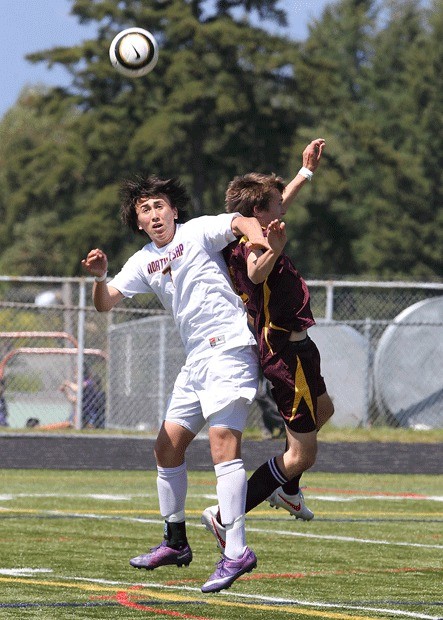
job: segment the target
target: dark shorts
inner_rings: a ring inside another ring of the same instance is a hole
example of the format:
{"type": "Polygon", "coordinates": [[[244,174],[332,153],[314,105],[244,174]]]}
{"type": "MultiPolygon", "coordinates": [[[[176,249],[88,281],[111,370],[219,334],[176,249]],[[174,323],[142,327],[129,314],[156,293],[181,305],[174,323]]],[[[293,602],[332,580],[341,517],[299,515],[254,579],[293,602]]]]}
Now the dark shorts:
{"type": "Polygon", "coordinates": [[[308,336],[304,341],[290,342],[276,355],[268,360],[263,367],[264,376],[272,383],[272,393],[280,413],[287,426],[296,433],[307,433],[316,430],[317,406],[317,398],[326,392],[326,386],[320,371],[320,354],[316,345],[308,336]]]}

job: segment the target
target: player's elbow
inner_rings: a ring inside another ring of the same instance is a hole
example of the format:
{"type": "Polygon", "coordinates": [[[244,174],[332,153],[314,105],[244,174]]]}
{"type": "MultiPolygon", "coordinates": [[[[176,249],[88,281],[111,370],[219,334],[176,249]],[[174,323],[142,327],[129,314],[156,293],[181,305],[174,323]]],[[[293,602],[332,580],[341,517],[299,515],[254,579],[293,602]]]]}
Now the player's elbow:
{"type": "Polygon", "coordinates": [[[259,284],[263,283],[266,278],[265,275],[260,273],[260,272],[255,271],[247,274],[252,283],[256,285],[259,284]]]}
{"type": "Polygon", "coordinates": [[[114,304],[111,299],[95,298],[94,299],[94,305],[96,310],[101,313],[105,312],[109,312],[113,307],[114,304]]]}
{"type": "Polygon", "coordinates": [[[113,307],[112,304],[108,304],[101,302],[96,302],[94,303],[96,310],[100,313],[109,312],[112,308],[113,307]]]}
{"type": "Polygon", "coordinates": [[[96,284],[93,293],[93,302],[95,307],[98,312],[108,312],[124,297],[121,293],[115,289],[107,286],[105,290],[101,290],[97,288],[96,284]]]}

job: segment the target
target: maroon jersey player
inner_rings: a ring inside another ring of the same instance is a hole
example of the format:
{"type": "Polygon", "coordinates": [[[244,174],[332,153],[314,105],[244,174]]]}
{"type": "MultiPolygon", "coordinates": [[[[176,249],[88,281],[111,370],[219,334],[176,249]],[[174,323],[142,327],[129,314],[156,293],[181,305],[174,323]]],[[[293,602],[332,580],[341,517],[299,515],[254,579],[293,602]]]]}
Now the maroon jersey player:
{"type": "MultiPolygon", "coordinates": [[[[259,467],[248,481],[246,513],[267,498],[272,506],[283,507],[296,517],[309,521],[314,515],[306,506],[299,485],[301,474],[314,464],[317,452],[317,430],[333,415],[333,406],[321,374],[319,350],[306,331],[316,323],[311,312],[309,291],[305,282],[283,250],[286,243],[285,225],[281,220],[288,206],[304,183],[311,177],[320,160],[325,140],[317,139],[310,143],[303,153],[303,167],[287,187],[279,176],[253,173],[237,177],[229,184],[226,194],[226,207],[228,212],[236,212],[257,218],[266,232],[270,249],[262,251],[249,247],[246,237],[224,249],[224,256],[229,268],[234,286],[243,299],[253,323],[259,347],[260,360],[264,376],[271,382],[273,395],[286,427],[286,449],[259,467]]],[[[224,533],[216,519],[216,506],[204,510],[202,521],[221,543],[224,533]]]]}

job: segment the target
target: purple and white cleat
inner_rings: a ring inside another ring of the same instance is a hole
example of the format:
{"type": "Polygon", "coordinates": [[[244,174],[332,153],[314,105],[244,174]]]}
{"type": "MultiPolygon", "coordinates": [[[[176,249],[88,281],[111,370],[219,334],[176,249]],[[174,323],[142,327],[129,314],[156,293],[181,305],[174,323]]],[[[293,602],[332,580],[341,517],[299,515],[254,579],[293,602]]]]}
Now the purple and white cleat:
{"type": "Polygon", "coordinates": [[[205,593],[213,593],[230,588],[234,581],[247,572],[251,572],[257,565],[257,559],[255,553],[247,547],[241,557],[235,560],[229,559],[223,554],[221,560],[216,564],[216,569],[206,582],[201,588],[201,591],[205,593]]]}
{"type": "Polygon", "coordinates": [[[129,564],[135,568],[150,570],[167,565],[188,566],[192,560],[192,553],[191,548],[187,545],[179,550],[169,547],[166,540],[164,540],[157,546],[152,548],[149,553],[140,555],[131,559],[129,564]]]}

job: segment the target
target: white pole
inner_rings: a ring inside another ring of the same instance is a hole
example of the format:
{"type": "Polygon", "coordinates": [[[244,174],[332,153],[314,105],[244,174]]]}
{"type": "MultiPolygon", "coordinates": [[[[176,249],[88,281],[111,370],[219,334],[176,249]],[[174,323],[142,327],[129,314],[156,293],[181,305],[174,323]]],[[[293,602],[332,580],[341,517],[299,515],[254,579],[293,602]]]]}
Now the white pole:
{"type": "Polygon", "coordinates": [[[366,429],[369,425],[370,415],[369,406],[370,408],[370,402],[372,378],[372,356],[371,333],[372,332],[371,325],[371,320],[368,316],[365,321],[364,333],[367,340],[367,365],[366,370],[365,393],[365,403],[364,408],[365,416],[363,421],[363,425],[366,429]]]}
{"type": "Polygon", "coordinates": [[[85,320],[86,298],[86,283],[84,279],[79,283],[79,304],[78,321],[77,368],[77,396],[75,422],[75,428],[79,431],[82,427],[82,412],[84,368],[84,356],[85,334],[85,320]]]}
{"type": "Polygon", "coordinates": [[[328,282],[326,286],[326,304],[325,317],[326,321],[333,321],[333,314],[334,292],[334,287],[333,282],[328,282]]]}

